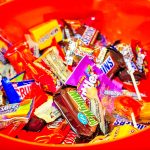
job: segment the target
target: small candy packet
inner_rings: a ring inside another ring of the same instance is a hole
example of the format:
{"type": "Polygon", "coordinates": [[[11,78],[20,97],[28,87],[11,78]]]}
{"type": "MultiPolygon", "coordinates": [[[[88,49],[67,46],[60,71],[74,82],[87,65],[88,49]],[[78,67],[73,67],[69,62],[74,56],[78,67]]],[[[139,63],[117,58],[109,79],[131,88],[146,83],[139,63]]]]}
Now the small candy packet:
{"type": "Polygon", "coordinates": [[[62,40],[62,32],[59,25],[57,20],[50,20],[50,21],[43,23],[34,27],[30,29],[29,28],[29,32],[31,36],[31,37],[34,41],[38,43],[39,49],[42,50],[50,46],[53,38],[55,37],[56,41],[58,42],[62,40]]]}
{"type": "Polygon", "coordinates": [[[0,128],[4,128],[11,124],[12,123],[18,121],[23,121],[27,122],[31,114],[33,107],[33,100],[31,99],[26,99],[24,100],[20,103],[8,104],[0,107],[0,128]]]}
{"type": "Polygon", "coordinates": [[[49,96],[47,101],[41,105],[37,108],[35,109],[34,114],[35,115],[39,118],[40,118],[46,121],[46,123],[49,123],[55,121],[59,116],[60,118],[61,114],[57,108],[54,102],[53,101],[52,97],[49,96]]]}
{"type": "Polygon", "coordinates": [[[66,88],[60,90],[54,97],[54,101],[57,106],[61,112],[62,114],[69,123],[72,129],[78,136],[83,135],[87,137],[91,136],[96,130],[98,123],[96,118],[93,114],[89,109],[85,102],[75,89],[73,88],[66,87],[66,88]]]}
{"type": "MultiPolygon", "coordinates": [[[[57,76],[62,83],[64,83],[67,79],[71,72],[68,70],[64,63],[62,59],[59,55],[58,50],[56,46],[52,46],[52,47],[47,49],[39,58],[34,61],[34,64],[41,68],[41,67],[44,68],[41,65],[41,64],[43,61],[45,65],[57,76]]],[[[45,69],[46,71],[48,70],[46,69],[45,69]]]]}

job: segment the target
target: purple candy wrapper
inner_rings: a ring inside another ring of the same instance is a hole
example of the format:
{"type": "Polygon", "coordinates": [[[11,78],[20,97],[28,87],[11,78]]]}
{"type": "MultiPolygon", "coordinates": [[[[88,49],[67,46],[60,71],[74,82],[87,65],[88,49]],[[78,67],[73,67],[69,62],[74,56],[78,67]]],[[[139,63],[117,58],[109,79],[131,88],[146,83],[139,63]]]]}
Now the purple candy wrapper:
{"type": "Polygon", "coordinates": [[[98,95],[103,105],[109,113],[111,113],[114,107],[113,101],[114,103],[114,98],[108,95],[105,95],[104,92],[106,90],[111,90],[121,92],[121,86],[118,87],[117,84],[115,84],[98,68],[92,60],[90,60],[88,56],[85,56],[79,63],[75,69],[66,82],[67,85],[77,86],[77,91],[86,102],[88,105],[89,107],[90,105],[90,101],[86,96],[86,92],[87,88],[92,87],[96,87],[98,91],[98,95]]]}

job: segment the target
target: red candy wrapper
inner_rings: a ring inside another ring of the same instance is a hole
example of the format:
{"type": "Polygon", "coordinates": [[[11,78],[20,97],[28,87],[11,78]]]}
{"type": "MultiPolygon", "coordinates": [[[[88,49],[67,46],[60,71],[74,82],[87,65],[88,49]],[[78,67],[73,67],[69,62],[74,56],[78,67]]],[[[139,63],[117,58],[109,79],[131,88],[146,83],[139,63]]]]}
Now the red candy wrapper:
{"type": "Polygon", "coordinates": [[[14,67],[17,72],[19,73],[23,71],[26,71],[27,78],[32,79],[33,79],[38,82],[40,82],[43,87],[47,90],[51,92],[55,92],[56,90],[56,88],[53,81],[52,77],[48,74],[42,69],[37,67],[33,64],[33,62],[36,58],[34,57],[29,49],[27,44],[25,43],[21,43],[16,46],[9,49],[5,55],[5,56],[10,62],[14,67]]]}
{"type": "Polygon", "coordinates": [[[62,144],[75,144],[76,143],[75,140],[77,136],[77,134],[71,130],[70,131],[65,138],[62,144]]]}
{"type": "Polygon", "coordinates": [[[59,124],[57,120],[57,123],[53,122],[56,124],[52,126],[52,124],[48,124],[39,132],[34,132],[22,130],[15,136],[18,137],[20,139],[22,139],[34,142],[48,144],[58,144],[62,143],[69,132],[70,131],[70,127],[66,121],[67,120],[61,119],[59,119],[59,124]]]}

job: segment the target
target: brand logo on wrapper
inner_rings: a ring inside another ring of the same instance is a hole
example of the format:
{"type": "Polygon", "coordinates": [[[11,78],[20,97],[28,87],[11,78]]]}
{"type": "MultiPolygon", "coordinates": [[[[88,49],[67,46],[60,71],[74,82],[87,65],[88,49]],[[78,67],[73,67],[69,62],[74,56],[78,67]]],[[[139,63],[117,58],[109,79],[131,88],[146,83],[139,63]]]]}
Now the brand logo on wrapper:
{"type": "Polygon", "coordinates": [[[83,113],[79,112],[81,113],[78,113],[78,119],[82,124],[87,125],[88,123],[88,121],[86,117],[83,113]]]}
{"type": "Polygon", "coordinates": [[[57,35],[58,30],[59,32],[58,28],[55,28],[49,32],[39,39],[39,42],[42,43],[43,43],[50,38],[50,37],[55,35],[56,33],[57,35]]]}
{"type": "Polygon", "coordinates": [[[15,89],[21,98],[21,99],[25,98],[25,97],[31,90],[31,85],[23,85],[25,86],[18,87],[15,89]]]}
{"type": "Polygon", "coordinates": [[[22,100],[23,99],[24,99],[27,94],[31,91],[31,86],[34,81],[35,80],[27,80],[25,81],[17,82],[13,82],[13,86],[16,91],[22,100]]]}
{"type": "Polygon", "coordinates": [[[97,30],[91,27],[87,27],[84,33],[81,38],[81,40],[85,45],[89,45],[96,31],[97,30]]]}
{"type": "Polygon", "coordinates": [[[114,66],[114,63],[111,57],[109,56],[103,63],[100,67],[100,68],[103,72],[103,73],[107,74],[114,66]]]}
{"type": "MultiPolygon", "coordinates": [[[[82,79],[84,80],[80,91],[81,91],[80,94],[81,92],[81,96],[85,101],[87,97],[86,96],[87,92],[87,88],[94,87],[97,82],[98,76],[95,74],[94,73],[91,66],[89,64],[85,71],[85,75],[87,75],[82,79]]],[[[82,81],[81,82],[82,84],[82,81]]]]}
{"type": "Polygon", "coordinates": [[[85,103],[84,101],[79,94],[75,91],[69,91],[68,93],[76,103],[78,106],[78,110],[84,114],[86,116],[84,117],[83,116],[82,114],[82,119],[84,120],[82,120],[85,124],[86,120],[85,122],[85,118],[86,117],[88,121],[88,123],[90,126],[94,126],[98,124],[97,120],[94,119],[95,116],[93,114],[88,108],[85,103]]]}
{"type": "Polygon", "coordinates": [[[10,104],[12,105],[8,105],[2,106],[0,108],[0,115],[8,113],[14,112],[19,108],[19,104],[10,104]]]}
{"type": "MultiPolygon", "coordinates": [[[[114,123],[113,124],[113,125],[118,126],[122,126],[126,124],[132,125],[133,127],[133,122],[131,122],[129,121],[116,119],[114,123]]],[[[137,128],[140,130],[141,130],[147,127],[146,125],[141,124],[137,124],[137,128]]]]}

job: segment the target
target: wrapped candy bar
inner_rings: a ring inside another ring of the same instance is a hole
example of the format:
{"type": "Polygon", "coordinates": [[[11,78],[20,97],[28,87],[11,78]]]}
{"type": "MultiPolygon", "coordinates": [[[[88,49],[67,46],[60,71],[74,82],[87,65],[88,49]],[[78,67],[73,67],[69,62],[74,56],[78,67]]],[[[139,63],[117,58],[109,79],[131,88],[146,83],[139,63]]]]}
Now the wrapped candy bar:
{"type": "Polygon", "coordinates": [[[64,20],[60,20],[62,21],[64,25],[63,26],[63,40],[70,40],[71,37],[74,36],[74,32],[71,26],[72,25],[66,22],[68,21],[64,20]]]}
{"type": "Polygon", "coordinates": [[[103,63],[102,63],[98,66],[103,72],[104,73],[108,75],[108,77],[112,78],[119,70],[125,68],[125,63],[122,55],[118,52],[114,50],[109,50],[106,55],[104,60],[103,63]]]}
{"type": "Polygon", "coordinates": [[[55,121],[59,116],[60,118],[61,114],[58,110],[54,103],[53,104],[53,100],[52,97],[49,96],[47,101],[41,105],[37,108],[35,109],[34,114],[35,115],[40,118],[46,121],[46,123],[49,123],[55,121]]]}
{"type": "Polygon", "coordinates": [[[135,128],[130,125],[125,125],[123,126],[118,126],[113,129],[112,132],[111,131],[108,135],[104,136],[98,136],[94,139],[91,141],[89,142],[92,143],[99,143],[105,141],[111,141],[121,138],[125,137],[138,132],[138,129],[135,128]]]}
{"type": "MultiPolygon", "coordinates": [[[[70,72],[67,68],[63,62],[62,58],[59,56],[58,51],[56,46],[54,46],[50,48],[45,51],[43,55],[38,58],[38,59],[34,61],[34,64],[41,68],[42,66],[41,67],[41,62],[45,62],[44,63],[56,76],[58,76],[59,80],[63,83],[66,81],[70,74],[70,72]]],[[[45,70],[47,70],[46,68],[45,70]]]]}
{"type": "Polygon", "coordinates": [[[97,125],[98,123],[96,118],[89,109],[84,101],[81,97],[77,92],[76,89],[70,88],[65,88],[60,90],[60,93],[56,94],[54,97],[54,101],[58,107],[65,118],[66,118],[70,125],[73,131],[79,135],[90,136],[96,131],[97,125]]]}
{"type": "Polygon", "coordinates": [[[1,81],[3,88],[7,96],[7,98],[10,104],[17,103],[19,103],[21,100],[21,98],[17,92],[14,88],[12,84],[8,78],[4,77],[3,77],[1,81]]]}
{"type": "Polygon", "coordinates": [[[20,103],[8,104],[0,107],[0,129],[4,128],[13,123],[13,122],[20,121],[18,120],[22,121],[27,122],[31,114],[33,106],[33,100],[31,99],[26,99],[20,103]]]}
{"type": "Polygon", "coordinates": [[[26,73],[26,78],[29,79],[33,79],[38,82],[40,82],[45,89],[46,90],[50,92],[55,92],[56,90],[56,88],[52,78],[51,75],[46,72],[41,68],[36,67],[33,63],[34,59],[35,60],[37,59],[34,57],[29,49],[28,45],[25,43],[20,43],[16,46],[15,46],[8,50],[5,56],[10,62],[14,67],[17,72],[19,73],[23,71],[27,72],[26,73]]]}
{"type": "Polygon", "coordinates": [[[65,138],[69,132],[70,131],[70,127],[65,119],[60,118],[54,122],[46,125],[42,120],[36,117],[35,116],[33,120],[32,118],[32,122],[30,122],[30,126],[28,123],[28,126],[24,127],[24,129],[19,132],[18,133],[16,136],[21,139],[23,139],[38,143],[51,144],[58,144],[62,143],[65,138]],[[39,132],[36,132],[34,131],[38,129],[40,129],[39,132]]]}
{"type": "MultiPolygon", "coordinates": [[[[123,126],[127,124],[130,125],[134,126],[132,121],[130,121],[126,119],[122,118],[123,119],[116,119],[113,123],[113,127],[118,126],[123,126]]],[[[143,124],[137,123],[137,129],[141,130],[147,127],[147,126],[143,124]]]]}
{"type": "Polygon", "coordinates": [[[16,82],[12,82],[12,84],[14,88],[22,100],[23,99],[24,99],[29,92],[30,92],[32,83],[34,83],[34,80],[22,80],[24,81],[16,82]]]}
{"type": "Polygon", "coordinates": [[[81,40],[81,46],[83,44],[87,46],[94,44],[95,41],[99,32],[99,31],[92,27],[83,25],[83,26],[80,27],[77,31],[77,35],[75,36],[79,37],[80,42],[81,40]]]}
{"type": "MultiPolygon", "coordinates": [[[[134,92],[129,91],[127,90],[123,90],[120,92],[115,91],[111,90],[105,90],[104,93],[105,95],[109,95],[113,97],[117,97],[122,95],[123,96],[128,96],[133,98],[137,100],[138,100],[137,94],[134,92]]],[[[143,98],[147,97],[144,93],[140,93],[141,97],[143,98]]]]}
{"type": "Polygon", "coordinates": [[[45,49],[46,48],[51,45],[51,44],[53,37],[55,37],[57,42],[61,41],[62,39],[62,33],[58,23],[57,20],[51,20],[48,22],[44,22],[46,23],[41,24],[30,29],[29,28],[29,32],[30,34],[32,39],[36,42],[37,42],[40,49],[41,50],[45,49]]]}

